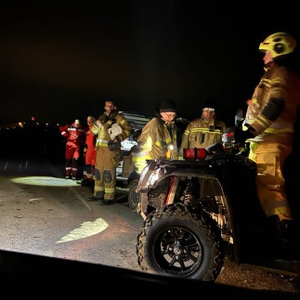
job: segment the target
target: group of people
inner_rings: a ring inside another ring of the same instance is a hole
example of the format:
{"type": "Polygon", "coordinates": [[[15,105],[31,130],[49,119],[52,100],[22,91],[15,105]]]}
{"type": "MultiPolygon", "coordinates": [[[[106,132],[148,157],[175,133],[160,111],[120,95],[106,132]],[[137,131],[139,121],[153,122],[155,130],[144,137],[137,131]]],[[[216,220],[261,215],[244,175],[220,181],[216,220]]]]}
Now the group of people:
{"type": "Polygon", "coordinates": [[[144,126],[138,140],[138,147],[136,147],[133,153],[133,159],[136,172],[140,173],[145,166],[147,160],[154,160],[159,158],[176,159],[183,159],[183,150],[187,148],[205,148],[216,142],[222,142],[222,134],[226,131],[226,126],[224,122],[216,119],[216,102],[212,99],[208,99],[202,108],[201,115],[200,117],[188,123],[178,143],[179,138],[178,134],[179,134],[176,124],[175,119],[177,111],[175,101],[169,100],[162,102],[159,110],[155,112],[155,116],[144,126]]]}
{"type": "MultiPolygon", "coordinates": [[[[119,163],[121,148],[121,141],[129,137],[132,131],[131,127],[124,115],[119,112],[114,102],[110,100],[106,100],[104,107],[104,112],[97,120],[92,116],[87,116],[87,121],[88,127],[84,129],[78,118],[70,125],[60,127],[61,133],[67,140],[65,154],[66,159],[65,170],[65,178],[78,179],[78,161],[81,156],[82,148],[85,161],[83,172],[83,178],[77,182],[84,186],[92,186],[93,190],[93,196],[88,200],[95,201],[106,205],[114,203],[115,198],[116,178],[116,169],[119,163]]],[[[138,145],[133,152],[133,160],[135,171],[139,174],[147,163],[146,161],[150,159],[166,158],[171,159],[182,159],[183,148],[199,147],[204,148],[215,142],[221,142],[223,134],[226,128],[225,123],[215,119],[215,102],[211,101],[206,101],[202,110],[201,117],[190,122],[185,130],[181,138],[181,145],[178,141],[178,130],[175,121],[177,110],[175,102],[171,100],[167,100],[162,102],[159,109],[154,112],[154,116],[144,127],[138,139],[138,145]]]]}
{"type": "Polygon", "coordinates": [[[77,117],[71,125],[66,125],[59,128],[62,136],[66,138],[65,159],[66,157],[65,168],[65,178],[70,179],[77,180],[78,173],[78,161],[83,151],[84,161],[83,178],[77,182],[84,186],[92,186],[93,192],[93,196],[88,200],[93,201],[97,200],[102,205],[108,205],[114,203],[115,198],[116,176],[116,167],[118,166],[121,149],[121,141],[127,138],[131,133],[132,128],[124,116],[120,114],[114,102],[110,100],[106,100],[104,106],[104,113],[96,120],[94,116],[87,116],[87,128],[83,129],[79,119],[77,117]]]}
{"type": "MultiPolygon", "coordinates": [[[[284,240],[292,225],[293,216],[285,190],[284,165],[285,161],[293,149],[295,133],[295,124],[297,116],[297,108],[300,104],[300,82],[299,75],[295,70],[294,51],[296,47],[296,41],[292,36],[284,32],[277,32],[267,37],[259,46],[259,51],[263,52],[264,72],[249,101],[244,124],[244,130],[235,132],[235,139],[244,142],[250,142],[249,157],[257,163],[257,171],[256,184],[262,209],[281,238],[284,240]]],[[[222,121],[216,119],[216,103],[207,101],[203,106],[200,118],[190,121],[184,131],[179,145],[178,132],[175,121],[177,111],[175,103],[171,100],[163,101],[153,117],[144,127],[138,139],[138,145],[133,152],[133,161],[138,174],[144,168],[148,159],[166,158],[171,159],[182,159],[184,148],[205,148],[216,142],[222,142],[222,135],[226,129],[226,124],[222,121]]],[[[68,129],[72,137],[89,134],[96,139],[90,143],[95,144],[93,158],[87,164],[96,166],[88,171],[94,174],[95,183],[92,201],[97,200],[101,204],[107,205],[114,202],[116,181],[116,168],[119,162],[120,148],[120,142],[131,135],[131,127],[124,116],[117,109],[113,101],[106,101],[103,114],[96,120],[92,119],[88,131],[83,133],[75,127],[68,129]]],[[[71,165],[70,159],[78,157],[78,153],[67,143],[66,158],[66,176],[76,176],[76,165],[71,165]]]]}
{"type": "Polygon", "coordinates": [[[59,129],[61,134],[64,138],[66,142],[65,147],[65,178],[70,179],[77,180],[79,176],[78,172],[78,168],[79,160],[83,154],[85,160],[85,164],[83,172],[83,177],[80,183],[84,186],[88,186],[92,184],[95,165],[96,150],[95,147],[95,136],[91,132],[91,127],[95,122],[95,118],[92,116],[87,116],[87,128],[83,128],[80,118],[75,118],[71,125],[60,126],[59,129]]]}

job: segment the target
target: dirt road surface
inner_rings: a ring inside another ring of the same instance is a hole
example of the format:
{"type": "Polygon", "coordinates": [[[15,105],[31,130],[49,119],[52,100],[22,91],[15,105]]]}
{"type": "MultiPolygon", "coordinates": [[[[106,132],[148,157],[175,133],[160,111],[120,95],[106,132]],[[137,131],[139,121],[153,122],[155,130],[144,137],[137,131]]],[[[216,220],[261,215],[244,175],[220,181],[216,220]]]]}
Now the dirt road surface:
{"type": "MultiPolygon", "coordinates": [[[[140,216],[130,211],[126,204],[126,199],[122,202],[106,207],[100,207],[98,203],[86,201],[91,194],[89,188],[79,186],[54,188],[45,186],[36,187],[11,181],[10,177],[0,175],[0,242],[3,250],[27,252],[43,255],[102,263],[114,266],[127,268],[140,271],[135,252],[136,234],[142,221],[140,216]],[[73,228],[80,222],[104,217],[114,225],[109,227],[114,235],[110,236],[109,232],[96,234],[87,238],[82,238],[72,242],[58,243],[61,233],[73,228]]],[[[281,291],[285,292],[300,293],[299,278],[297,274],[285,274],[281,272],[277,272],[250,265],[237,265],[226,259],[224,267],[216,282],[233,286],[259,290],[281,291]]]]}

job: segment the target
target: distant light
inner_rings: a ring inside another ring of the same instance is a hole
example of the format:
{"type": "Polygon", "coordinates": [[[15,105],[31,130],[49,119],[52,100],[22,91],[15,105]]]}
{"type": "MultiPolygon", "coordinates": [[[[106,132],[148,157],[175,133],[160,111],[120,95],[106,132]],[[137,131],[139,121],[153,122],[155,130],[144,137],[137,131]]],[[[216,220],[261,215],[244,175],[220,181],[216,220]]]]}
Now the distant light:
{"type": "Polygon", "coordinates": [[[31,120],[34,121],[35,121],[35,117],[31,117],[31,120]]]}

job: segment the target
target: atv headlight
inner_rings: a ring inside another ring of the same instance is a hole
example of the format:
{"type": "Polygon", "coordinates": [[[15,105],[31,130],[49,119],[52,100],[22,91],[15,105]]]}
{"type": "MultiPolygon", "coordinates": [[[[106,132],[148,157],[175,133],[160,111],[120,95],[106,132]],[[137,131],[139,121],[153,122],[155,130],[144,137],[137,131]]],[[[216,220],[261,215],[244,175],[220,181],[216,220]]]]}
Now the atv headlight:
{"type": "Polygon", "coordinates": [[[147,184],[146,184],[149,189],[155,187],[159,179],[163,174],[163,169],[159,168],[158,168],[154,170],[150,176],[147,182],[147,184]]]}
{"type": "Polygon", "coordinates": [[[155,187],[160,177],[163,176],[164,172],[164,168],[156,167],[156,163],[151,163],[144,167],[144,168],[141,173],[140,176],[137,188],[136,187],[136,192],[143,191],[141,192],[146,192],[155,187]]]}

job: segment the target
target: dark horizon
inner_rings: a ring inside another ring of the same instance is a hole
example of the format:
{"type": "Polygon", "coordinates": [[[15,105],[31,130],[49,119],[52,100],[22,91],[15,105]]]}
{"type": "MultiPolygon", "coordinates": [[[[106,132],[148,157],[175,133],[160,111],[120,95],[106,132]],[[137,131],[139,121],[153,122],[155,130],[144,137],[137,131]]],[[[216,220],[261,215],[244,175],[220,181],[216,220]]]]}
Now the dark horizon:
{"type": "Polygon", "coordinates": [[[0,62],[1,68],[0,79],[1,101],[0,124],[11,123],[29,119],[33,116],[42,122],[51,122],[68,123],[77,115],[84,119],[89,115],[99,116],[103,111],[104,100],[111,99],[115,101],[119,110],[136,112],[150,117],[161,101],[172,98],[178,106],[178,117],[192,119],[201,116],[201,107],[207,98],[216,97],[218,104],[217,117],[231,124],[238,107],[244,108],[263,72],[262,55],[258,50],[259,43],[269,34],[279,31],[285,31],[293,35],[300,45],[300,33],[298,29],[298,9],[287,3],[279,9],[264,8],[260,3],[258,7],[248,4],[243,4],[243,8],[235,5],[208,3],[204,5],[193,1],[111,1],[100,8],[85,4],[60,5],[40,3],[4,6],[1,11],[0,26],[1,37],[0,46],[0,62]]]}

